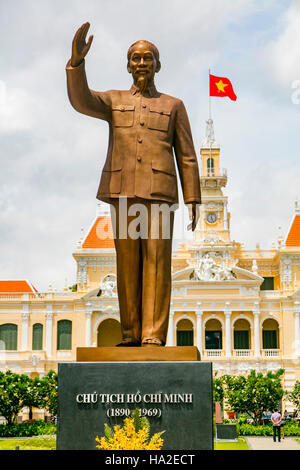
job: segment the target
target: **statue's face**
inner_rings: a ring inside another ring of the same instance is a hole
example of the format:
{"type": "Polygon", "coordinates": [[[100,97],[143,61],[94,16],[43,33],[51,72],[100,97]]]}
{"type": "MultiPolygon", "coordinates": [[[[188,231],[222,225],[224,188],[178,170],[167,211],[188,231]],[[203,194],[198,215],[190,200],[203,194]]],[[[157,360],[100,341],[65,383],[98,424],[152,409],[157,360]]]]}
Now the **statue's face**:
{"type": "Polygon", "coordinates": [[[154,77],[155,73],[159,71],[159,65],[157,62],[153,53],[150,49],[147,43],[140,42],[135,45],[131,54],[130,59],[128,63],[128,72],[132,74],[135,84],[143,76],[148,82],[152,82],[154,77]]]}

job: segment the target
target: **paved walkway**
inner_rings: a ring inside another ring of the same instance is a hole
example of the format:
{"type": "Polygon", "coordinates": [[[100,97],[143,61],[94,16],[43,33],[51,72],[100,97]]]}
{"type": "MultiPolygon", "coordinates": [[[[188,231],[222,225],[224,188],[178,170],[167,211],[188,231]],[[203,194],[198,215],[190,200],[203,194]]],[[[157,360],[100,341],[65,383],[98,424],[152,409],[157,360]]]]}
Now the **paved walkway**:
{"type": "Polygon", "coordinates": [[[300,444],[292,437],[286,437],[279,442],[273,442],[273,438],[271,436],[267,437],[251,437],[247,436],[246,439],[251,450],[296,450],[300,451],[300,444]]]}

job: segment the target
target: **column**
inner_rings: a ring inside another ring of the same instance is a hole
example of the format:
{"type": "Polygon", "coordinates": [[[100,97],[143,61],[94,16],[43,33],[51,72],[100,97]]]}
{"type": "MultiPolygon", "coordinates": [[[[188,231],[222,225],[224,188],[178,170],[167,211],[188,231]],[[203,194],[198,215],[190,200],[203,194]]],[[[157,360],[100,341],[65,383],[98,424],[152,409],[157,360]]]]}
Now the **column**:
{"type": "Polygon", "coordinates": [[[29,306],[27,305],[23,305],[22,320],[22,324],[21,343],[21,351],[27,351],[28,349],[28,330],[29,310],[29,306]]]}
{"type": "Polygon", "coordinates": [[[89,302],[87,302],[86,305],[86,342],[85,340],[86,347],[90,347],[91,345],[91,326],[92,308],[92,304],[89,302]]]}
{"type": "Polygon", "coordinates": [[[254,316],[254,353],[255,357],[260,357],[260,331],[259,320],[260,314],[259,303],[255,301],[254,306],[253,312],[254,316]]]}
{"type": "Polygon", "coordinates": [[[202,357],[203,351],[202,332],[202,317],[203,315],[202,304],[203,303],[199,302],[197,304],[196,316],[197,320],[196,327],[196,344],[198,349],[200,353],[200,358],[202,357]]]}
{"type": "MultiPolygon", "coordinates": [[[[170,308],[169,319],[168,329],[167,338],[167,345],[170,346],[174,346],[174,330],[173,332],[174,326],[174,312],[172,308],[170,308]]],[[[172,307],[172,302],[171,305],[172,307]]]]}
{"type": "Polygon", "coordinates": [[[225,349],[226,357],[230,358],[231,356],[231,317],[230,302],[226,302],[225,311],[224,310],[225,316],[225,349]]]}
{"type": "Polygon", "coordinates": [[[52,332],[53,326],[53,311],[52,304],[47,304],[46,309],[46,353],[48,357],[52,357],[52,338],[53,330],[52,332]]]}
{"type": "Polygon", "coordinates": [[[298,359],[300,356],[300,303],[299,301],[295,301],[294,304],[294,308],[295,328],[295,354],[298,359]]]}
{"type": "Polygon", "coordinates": [[[224,202],[224,230],[228,230],[228,215],[227,206],[227,202],[228,201],[224,202]]]}

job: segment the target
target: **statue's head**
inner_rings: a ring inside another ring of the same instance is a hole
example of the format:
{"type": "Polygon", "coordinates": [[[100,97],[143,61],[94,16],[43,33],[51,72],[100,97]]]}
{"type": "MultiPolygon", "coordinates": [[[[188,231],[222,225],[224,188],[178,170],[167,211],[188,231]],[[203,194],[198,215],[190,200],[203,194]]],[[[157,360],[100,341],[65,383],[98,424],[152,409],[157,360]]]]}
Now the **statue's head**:
{"type": "Polygon", "coordinates": [[[142,90],[146,89],[148,85],[154,81],[154,77],[155,73],[159,72],[161,66],[159,58],[159,52],[156,46],[152,43],[148,41],[144,40],[139,40],[130,46],[128,50],[127,57],[128,60],[127,64],[127,68],[128,72],[132,74],[134,82],[138,88],[142,90]]]}

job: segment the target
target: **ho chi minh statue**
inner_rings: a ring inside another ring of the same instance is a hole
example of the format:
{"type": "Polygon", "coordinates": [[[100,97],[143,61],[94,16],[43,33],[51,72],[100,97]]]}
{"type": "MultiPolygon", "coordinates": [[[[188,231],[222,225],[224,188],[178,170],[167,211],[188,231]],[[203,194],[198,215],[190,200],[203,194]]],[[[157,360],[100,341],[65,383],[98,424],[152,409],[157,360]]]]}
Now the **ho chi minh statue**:
{"type": "Polygon", "coordinates": [[[158,49],[153,43],[143,40],[138,41],[129,47],[127,58],[127,70],[132,75],[133,83],[129,91],[113,90],[97,92],[90,89],[87,82],[84,59],[92,44],[93,36],[86,40],[90,24],[86,23],[79,28],[74,37],[72,45],[72,55],[66,67],[69,99],[73,107],[81,113],[107,121],[109,125],[109,140],[107,156],[102,173],[97,198],[110,204],[114,214],[114,237],[117,259],[117,284],[123,341],[117,346],[146,346],[151,345],[164,346],[166,342],[171,292],[171,256],[174,213],[173,206],[178,204],[177,179],[175,165],[176,161],[185,203],[188,205],[191,222],[190,226],[194,231],[199,217],[198,205],[201,203],[199,171],[188,118],[183,101],[157,91],[154,82],[155,75],[161,68],[158,49]],[[160,203],[170,208],[168,221],[169,227],[168,237],[162,234],[165,222],[160,214],[158,218],[158,235],[152,236],[153,221],[152,208],[160,203]],[[127,228],[132,220],[133,208],[138,204],[144,208],[147,216],[142,223],[141,232],[143,236],[130,236],[127,228]],[[126,237],[122,226],[120,221],[126,225],[126,237]],[[122,205],[126,198],[126,206],[122,205]]]}

